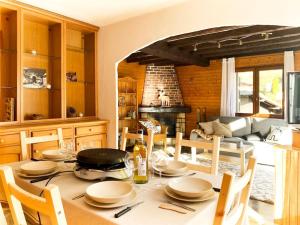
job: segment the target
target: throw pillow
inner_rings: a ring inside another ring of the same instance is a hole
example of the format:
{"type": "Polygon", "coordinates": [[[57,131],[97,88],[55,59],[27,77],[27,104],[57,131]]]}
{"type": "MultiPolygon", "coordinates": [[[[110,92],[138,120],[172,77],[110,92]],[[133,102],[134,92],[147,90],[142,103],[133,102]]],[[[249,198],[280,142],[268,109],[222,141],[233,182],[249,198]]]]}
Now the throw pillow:
{"type": "Polygon", "coordinates": [[[219,122],[219,119],[216,119],[216,120],[208,122],[202,122],[198,123],[200,127],[204,132],[205,134],[210,135],[214,134],[213,123],[214,122],[219,122]]]}
{"type": "Polygon", "coordinates": [[[213,140],[213,136],[211,135],[205,134],[205,132],[201,129],[194,129],[190,132],[195,133],[201,137],[202,138],[206,140],[213,140]]]}
{"type": "Polygon", "coordinates": [[[286,145],[290,145],[292,142],[292,132],[291,128],[287,127],[279,126],[275,126],[271,125],[271,131],[268,135],[266,139],[266,142],[279,144],[286,145]]]}
{"type": "MultiPolygon", "coordinates": [[[[152,121],[148,120],[142,121],[144,120],[140,120],[139,123],[144,127],[147,129],[153,130],[151,131],[155,134],[161,133],[161,126],[158,125],[158,126],[153,123],[152,121]]],[[[146,129],[145,132],[146,134],[146,129]]]]}
{"type": "Polygon", "coordinates": [[[218,122],[214,121],[213,124],[214,135],[222,136],[227,137],[232,137],[232,131],[231,131],[229,126],[225,124],[218,122]]]}

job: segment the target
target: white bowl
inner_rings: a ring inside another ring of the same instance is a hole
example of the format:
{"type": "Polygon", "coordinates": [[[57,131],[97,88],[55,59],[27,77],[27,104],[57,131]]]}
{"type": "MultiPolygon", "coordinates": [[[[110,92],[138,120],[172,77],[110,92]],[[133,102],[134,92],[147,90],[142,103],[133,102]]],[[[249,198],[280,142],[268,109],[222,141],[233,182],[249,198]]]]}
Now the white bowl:
{"type": "Polygon", "coordinates": [[[57,164],[56,162],[48,161],[39,161],[37,162],[31,162],[23,164],[20,167],[21,172],[22,172],[29,175],[41,175],[51,173],[57,169],[57,164]]]}
{"type": "Polygon", "coordinates": [[[43,151],[42,154],[44,158],[49,159],[54,159],[56,160],[60,159],[64,159],[66,157],[65,154],[64,154],[59,150],[45,150],[47,151],[43,151]]]}
{"type": "Polygon", "coordinates": [[[187,166],[186,163],[178,161],[169,161],[168,163],[162,170],[163,173],[170,174],[182,173],[186,171],[187,170],[187,166]]]}
{"type": "Polygon", "coordinates": [[[205,180],[199,178],[187,177],[183,177],[181,178],[177,178],[172,180],[168,183],[168,187],[175,193],[181,196],[189,198],[195,198],[200,197],[208,193],[212,188],[212,184],[209,182],[205,180]]]}
{"type": "Polygon", "coordinates": [[[130,195],[133,189],[132,185],[128,183],[120,181],[103,181],[105,182],[101,182],[94,184],[90,185],[86,190],[86,194],[93,200],[97,202],[104,203],[114,203],[118,202],[122,200],[130,195]]]}

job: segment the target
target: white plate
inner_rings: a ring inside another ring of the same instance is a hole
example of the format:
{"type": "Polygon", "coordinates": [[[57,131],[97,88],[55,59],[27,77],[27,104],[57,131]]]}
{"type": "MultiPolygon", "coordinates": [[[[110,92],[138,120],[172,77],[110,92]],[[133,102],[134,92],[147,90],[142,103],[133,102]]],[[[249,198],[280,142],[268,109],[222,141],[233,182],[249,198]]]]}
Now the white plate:
{"type": "Polygon", "coordinates": [[[56,170],[50,173],[39,175],[30,175],[23,173],[19,170],[15,170],[15,173],[19,176],[23,178],[37,178],[47,176],[53,175],[58,172],[59,172],[59,169],[56,169],[56,170]]]}
{"type": "Polygon", "coordinates": [[[84,200],[88,205],[99,208],[115,208],[120,207],[133,203],[133,202],[136,198],[136,192],[137,191],[133,190],[130,195],[126,198],[116,203],[109,204],[101,203],[94,201],[85,195],[84,200]]]}
{"type": "Polygon", "coordinates": [[[178,161],[175,161],[171,160],[173,161],[168,161],[167,165],[163,168],[162,169],[161,171],[166,174],[176,174],[185,172],[187,170],[187,166],[186,163],[178,161]]]}
{"type": "Polygon", "coordinates": [[[181,177],[183,178],[178,178],[170,180],[168,184],[168,186],[172,191],[172,192],[184,197],[191,198],[200,197],[204,195],[209,192],[212,188],[212,184],[208,181],[200,178],[192,177],[181,177]]]}
{"type": "Polygon", "coordinates": [[[53,172],[54,171],[57,169],[57,164],[56,162],[48,161],[37,161],[35,162],[31,162],[23,164],[20,167],[21,172],[30,175],[42,175],[53,172]]]}
{"type": "Polygon", "coordinates": [[[88,197],[94,201],[101,203],[109,204],[112,203],[116,203],[126,198],[130,195],[133,190],[133,188],[131,184],[126,182],[120,181],[105,181],[97,183],[91,185],[86,189],[86,193],[88,197]]]}
{"type": "Polygon", "coordinates": [[[212,199],[218,195],[216,193],[212,188],[211,191],[201,197],[197,198],[186,198],[178,195],[172,192],[168,186],[165,186],[164,191],[166,195],[174,199],[187,202],[199,202],[206,201],[212,199]]]}
{"type": "MultiPolygon", "coordinates": [[[[161,175],[165,177],[178,177],[186,175],[188,170],[186,170],[186,171],[178,173],[171,174],[165,173],[162,172],[161,175]]],[[[154,173],[158,175],[159,175],[160,172],[154,168],[154,173]]]]}
{"type": "Polygon", "coordinates": [[[47,150],[42,152],[43,158],[48,159],[61,160],[66,158],[66,155],[61,152],[62,151],[57,149],[55,150],[47,150]]]}

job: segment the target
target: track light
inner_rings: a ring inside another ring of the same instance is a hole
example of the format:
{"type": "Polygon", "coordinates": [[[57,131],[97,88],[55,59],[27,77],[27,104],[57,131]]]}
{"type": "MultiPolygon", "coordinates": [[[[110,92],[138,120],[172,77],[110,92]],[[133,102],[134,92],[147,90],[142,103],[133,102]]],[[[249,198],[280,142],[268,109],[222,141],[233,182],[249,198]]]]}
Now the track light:
{"type": "Polygon", "coordinates": [[[197,44],[194,44],[194,48],[193,50],[195,53],[198,49],[197,48],[197,44]]]}
{"type": "Polygon", "coordinates": [[[244,44],[243,43],[242,39],[239,39],[239,44],[240,46],[244,44]]]}
{"type": "Polygon", "coordinates": [[[223,47],[221,46],[221,42],[217,42],[218,46],[218,48],[219,48],[223,47]]]}
{"type": "Polygon", "coordinates": [[[268,40],[270,35],[272,35],[272,33],[270,32],[264,32],[266,33],[261,33],[261,36],[264,37],[264,40],[268,40]]]}

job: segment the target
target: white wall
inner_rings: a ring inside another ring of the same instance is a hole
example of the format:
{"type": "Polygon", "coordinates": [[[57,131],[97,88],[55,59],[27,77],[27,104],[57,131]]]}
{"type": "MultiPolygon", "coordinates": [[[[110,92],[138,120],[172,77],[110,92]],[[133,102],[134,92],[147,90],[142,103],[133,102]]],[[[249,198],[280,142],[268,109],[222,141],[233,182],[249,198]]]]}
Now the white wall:
{"type": "Polygon", "coordinates": [[[110,120],[108,136],[108,145],[111,147],[117,147],[117,63],[136,50],[141,48],[158,40],[174,35],[196,31],[203,29],[222,26],[263,24],[270,25],[283,25],[300,26],[300,18],[299,14],[300,4],[300,0],[200,0],[191,0],[180,5],[153,13],[131,19],[101,28],[99,49],[100,55],[100,91],[99,106],[101,118],[110,120]]]}

